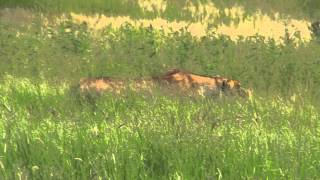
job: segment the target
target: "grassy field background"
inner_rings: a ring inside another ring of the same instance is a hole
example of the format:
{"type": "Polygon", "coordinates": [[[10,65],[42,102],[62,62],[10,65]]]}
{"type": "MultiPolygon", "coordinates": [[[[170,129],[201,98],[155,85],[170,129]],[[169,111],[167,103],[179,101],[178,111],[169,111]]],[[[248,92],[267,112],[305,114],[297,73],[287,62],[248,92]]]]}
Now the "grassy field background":
{"type": "MultiPolygon", "coordinates": [[[[134,27],[128,24],[117,30],[107,27],[93,36],[85,24],[80,25],[68,20],[56,26],[43,26],[39,16],[26,25],[8,21],[0,21],[0,179],[181,179],[317,179],[320,175],[320,136],[319,106],[320,94],[320,58],[319,44],[316,40],[297,46],[289,37],[284,37],[286,44],[278,45],[273,41],[265,42],[264,37],[258,36],[244,38],[238,42],[231,41],[229,37],[209,35],[198,40],[185,31],[166,35],[161,30],[134,27]],[[80,97],[73,88],[81,77],[94,76],[107,76],[127,78],[144,77],[162,73],[171,68],[180,68],[204,75],[220,75],[240,80],[243,86],[254,90],[253,99],[179,97],[165,96],[160,92],[151,95],[128,92],[118,97],[108,93],[101,96],[80,97]]],[[[74,1],[56,1],[54,5],[46,1],[12,1],[0,1],[1,7],[34,7],[33,12],[44,11],[59,11],[108,12],[105,8],[110,7],[110,13],[135,16],[142,12],[136,5],[120,6],[119,1],[81,1],[73,7],[74,1]]],[[[307,7],[317,1],[289,1],[287,14],[298,5],[304,3],[302,10],[293,15],[309,18],[307,7]]],[[[263,7],[281,11],[285,6],[274,7],[274,2],[270,0],[270,4],[251,3],[263,7]]],[[[227,1],[214,1],[223,6],[227,1]]],[[[237,2],[246,5],[247,1],[237,2]]],[[[180,17],[176,13],[172,17],[180,17]]]]}
{"type": "MultiPolygon", "coordinates": [[[[72,12],[91,13],[103,13],[107,15],[112,15],[116,16],[123,15],[128,15],[134,18],[152,18],[160,15],[162,17],[169,19],[178,19],[191,20],[190,13],[183,8],[187,1],[181,0],[167,1],[167,7],[165,11],[159,14],[158,12],[144,12],[139,5],[140,0],[124,0],[120,1],[116,0],[110,0],[106,1],[102,0],[93,0],[89,1],[83,0],[70,0],[66,1],[62,0],[49,1],[43,0],[30,0],[26,1],[22,0],[0,0],[0,7],[22,7],[31,8],[38,11],[57,13],[74,11],[72,12]]],[[[222,9],[239,5],[245,8],[246,13],[251,14],[255,12],[257,8],[261,9],[263,13],[266,13],[272,15],[276,12],[283,13],[298,18],[308,18],[315,19],[320,17],[320,14],[318,10],[320,7],[320,2],[316,0],[282,0],[284,1],[270,0],[267,2],[262,2],[258,0],[239,0],[235,1],[231,0],[189,0],[196,5],[204,4],[208,2],[212,2],[220,8],[218,9],[222,9]]],[[[162,0],[153,0],[158,2],[162,2],[162,0]]]]}

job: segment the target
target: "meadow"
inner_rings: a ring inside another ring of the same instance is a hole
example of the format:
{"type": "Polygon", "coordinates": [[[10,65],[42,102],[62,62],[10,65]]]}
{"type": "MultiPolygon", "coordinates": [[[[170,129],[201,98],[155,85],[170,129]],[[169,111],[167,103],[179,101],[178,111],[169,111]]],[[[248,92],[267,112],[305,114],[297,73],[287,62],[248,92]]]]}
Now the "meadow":
{"type": "Polygon", "coordinates": [[[261,9],[263,13],[266,13],[272,15],[276,12],[289,15],[292,17],[301,18],[319,18],[320,14],[318,10],[320,7],[320,2],[316,0],[285,0],[281,1],[275,0],[270,0],[267,2],[262,2],[259,0],[189,0],[178,0],[172,1],[156,0],[150,1],[157,5],[166,2],[167,5],[165,10],[152,12],[141,9],[139,4],[145,0],[110,0],[106,1],[100,0],[93,0],[89,1],[83,0],[70,0],[66,1],[62,0],[49,1],[43,0],[30,0],[26,1],[22,0],[0,0],[0,7],[4,8],[9,7],[23,7],[33,9],[37,11],[53,13],[70,12],[78,12],[91,14],[92,13],[102,13],[109,16],[121,16],[128,15],[135,18],[147,18],[162,17],[167,19],[194,20],[201,17],[192,18],[190,12],[183,8],[187,2],[191,2],[198,6],[212,1],[219,9],[229,8],[235,5],[239,5],[245,8],[245,12],[249,14],[255,13],[257,8],[261,9]]]}
{"type": "MultiPolygon", "coordinates": [[[[76,24],[69,19],[59,24],[46,26],[42,24],[43,17],[39,15],[26,25],[7,21],[0,21],[0,179],[316,179],[320,177],[320,100],[320,58],[319,43],[316,38],[308,43],[300,43],[283,36],[285,44],[277,44],[274,40],[259,36],[243,37],[236,43],[227,36],[210,34],[199,39],[194,38],[190,33],[184,30],[167,34],[158,29],[137,27],[127,24],[116,30],[108,26],[98,32],[91,32],[85,24],[76,24]],[[167,96],[156,90],[154,94],[143,94],[129,91],[119,96],[107,93],[101,96],[92,95],[89,99],[80,95],[75,87],[81,77],[109,76],[131,79],[160,74],[172,68],[179,68],[203,75],[220,75],[240,80],[243,87],[254,89],[254,96],[250,99],[199,97],[167,96]]],[[[2,6],[28,6],[50,7],[41,0],[31,3],[12,1],[0,1],[2,6]]],[[[124,12],[130,11],[113,5],[124,12]]],[[[83,0],[83,7],[90,7],[83,0]]]]}

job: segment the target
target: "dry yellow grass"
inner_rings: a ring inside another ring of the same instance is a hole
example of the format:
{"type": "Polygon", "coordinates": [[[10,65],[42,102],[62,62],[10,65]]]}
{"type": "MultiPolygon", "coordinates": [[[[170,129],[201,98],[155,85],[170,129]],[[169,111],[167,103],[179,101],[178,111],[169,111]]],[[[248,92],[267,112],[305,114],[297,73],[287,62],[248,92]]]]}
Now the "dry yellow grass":
{"type": "MultiPolygon", "coordinates": [[[[240,6],[236,6],[220,10],[212,3],[202,4],[197,8],[189,1],[186,5],[185,9],[191,12],[193,17],[199,17],[199,21],[191,23],[186,21],[170,21],[160,18],[150,20],[148,19],[144,19],[134,20],[128,16],[109,17],[102,15],[89,16],[81,14],[71,13],[71,16],[74,22],[79,23],[86,22],[93,31],[97,31],[105,27],[110,25],[115,28],[118,28],[125,23],[129,23],[137,27],[141,26],[144,27],[149,27],[151,24],[154,29],[162,29],[167,33],[174,31],[178,31],[183,28],[188,30],[192,36],[199,38],[213,32],[219,35],[227,35],[234,41],[238,41],[238,36],[248,37],[258,34],[267,38],[271,38],[275,40],[279,43],[283,43],[283,37],[285,36],[286,28],[291,38],[295,39],[294,34],[295,32],[299,31],[303,42],[309,42],[311,39],[311,35],[308,27],[311,23],[306,20],[299,20],[291,18],[285,19],[280,17],[279,13],[274,13],[274,18],[262,13],[258,9],[254,15],[244,17],[244,8],[240,6]],[[239,19],[238,23],[231,22],[231,25],[222,24],[217,27],[209,29],[208,26],[209,23],[214,23],[214,19],[221,15],[222,11],[231,19],[239,19]]],[[[166,5],[162,4],[158,6],[152,5],[147,7],[159,7],[164,8],[166,5]]],[[[155,8],[155,11],[160,11],[159,9],[155,8]]],[[[151,11],[153,8],[146,8],[151,11]]],[[[145,8],[145,4],[140,6],[145,8]]],[[[161,9],[162,12],[165,9],[161,9]]]]}
{"type": "MultiPolygon", "coordinates": [[[[108,26],[110,26],[116,29],[119,28],[126,23],[129,23],[135,27],[149,27],[151,24],[154,29],[162,29],[166,33],[177,32],[183,29],[185,29],[190,32],[192,36],[199,38],[214,33],[217,35],[226,35],[236,42],[239,36],[247,37],[256,35],[258,34],[267,38],[272,38],[278,43],[283,43],[283,37],[285,37],[286,29],[293,40],[297,40],[294,36],[295,32],[299,31],[300,33],[301,40],[306,43],[311,40],[311,34],[308,28],[312,22],[305,20],[299,20],[288,17],[289,18],[282,18],[279,13],[275,13],[273,17],[264,14],[258,9],[255,14],[245,16],[244,8],[240,6],[236,6],[229,8],[219,9],[212,3],[199,4],[197,8],[191,1],[187,1],[184,8],[185,10],[189,11],[194,19],[199,19],[195,22],[181,21],[169,21],[163,18],[147,19],[141,19],[135,20],[128,16],[109,17],[102,14],[90,15],[79,14],[71,12],[70,14],[73,22],[78,23],[86,23],[92,32],[96,32],[108,26]],[[218,26],[209,28],[209,24],[214,23],[214,21],[222,15],[225,15],[232,20],[230,24],[219,24],[218,26]]],[[[1,21],[19,22],[23,21],[27,18],[29,23],[32,16],[32,12],[18,8],[16,9],[11,9],[1,10],[1,21]]],[[[162,0],[153,1],[147,0],[139,0],[140,7],[145,11],[154,11],[160,13],[166,10],[166,2],[162,0]]],[[[50,20],[50,24],[47,18],[41,18],[44,26],[60,24],[68,19],[66,14],[60,16],[50,20]]]]}

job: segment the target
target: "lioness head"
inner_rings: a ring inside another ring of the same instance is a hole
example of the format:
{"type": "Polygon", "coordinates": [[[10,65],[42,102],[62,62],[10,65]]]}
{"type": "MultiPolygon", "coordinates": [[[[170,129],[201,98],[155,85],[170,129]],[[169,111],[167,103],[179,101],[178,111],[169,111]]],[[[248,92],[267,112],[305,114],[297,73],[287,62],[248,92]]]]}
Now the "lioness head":
{"type": "Polygon", "coordinates": [[[226,79],[226,77],[223,81],[222,86],[222,90],[225,94],[232,95],[237,95],[241,97],[248,98],[252,97],[252,90],[250,89],[246,89],[241,87],[241,85],[240,81],[236,80],[226,79]]]}
{"type": "Polygon", "coordinates": [[[239,90],[241,87],[240,81],[236,80],[232,80],[230,79],[224,78],[222,84],[222,90],[239,90]]]}

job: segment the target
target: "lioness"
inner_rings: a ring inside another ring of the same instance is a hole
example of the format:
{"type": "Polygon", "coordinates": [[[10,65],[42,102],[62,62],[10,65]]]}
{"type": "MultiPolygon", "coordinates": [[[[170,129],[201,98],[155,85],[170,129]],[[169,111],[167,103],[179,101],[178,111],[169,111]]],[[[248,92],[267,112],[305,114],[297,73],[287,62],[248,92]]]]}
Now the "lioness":
{"type": "Polygon", "coordinates": [[[165,75],[152,77],[153,79],[159,82],[172,85],[176,85],[180,90],[185,91],[192,91],[198,94],[203,96],[219,94],[232,95],[249,96],[251,95],[249,91],[242,88],[240,82],[237,80],[233,80],[226,78],[218,76],[204,76],[182,71],[178,69],[169,70],[165,75]]]}
{"type": "Polygon", "coordinates": [[[237,80],[233,80],[225,78],[218,76],[205,76],[194,74],[176,69],[174,69],[167,72],[165,75],[155,76],[149,79],[143,79],[129,80],[117,79],[108,77],[90,78],[84,78],[80,80],[79,84],[81,93],[82,92],[94,91],[100,93],[107,91],[113,92],[119,94],[124,90],[128,88],[134,91],[139,91],[143,90],[152,93],[152,89],[156,86],[162,88],[173,88],[174,93],[177,91],[189,94],[195,94],[203,96],[218,95],[239,95],[243,97],[250,96],[249,91],[242,88],[240,82],[237,80]]]}

